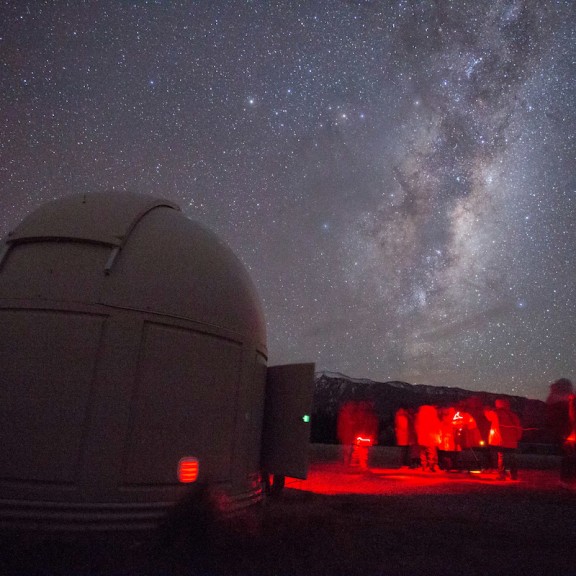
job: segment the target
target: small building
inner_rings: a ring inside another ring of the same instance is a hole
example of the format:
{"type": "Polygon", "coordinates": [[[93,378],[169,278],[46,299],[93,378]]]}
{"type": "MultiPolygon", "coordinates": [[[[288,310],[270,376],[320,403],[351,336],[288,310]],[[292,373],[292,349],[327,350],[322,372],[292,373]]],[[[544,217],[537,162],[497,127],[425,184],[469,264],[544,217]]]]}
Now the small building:
{"type": "Polygon", "coordinates": [[[266,325],[260,301],[247,271],[231,250],[210,231],[187,218],[174,203],[149,196],[120,192],[68,196],[42,206],[28,216],[0,245],[0,527],[105,529],[148,527],[157,523],[167,511],[200,486],[218,486],[239,506],[261,499],[260,473],[263,465],[268,472],[305,478],[309,420],[314,364],[267,368],[266,325]]]}

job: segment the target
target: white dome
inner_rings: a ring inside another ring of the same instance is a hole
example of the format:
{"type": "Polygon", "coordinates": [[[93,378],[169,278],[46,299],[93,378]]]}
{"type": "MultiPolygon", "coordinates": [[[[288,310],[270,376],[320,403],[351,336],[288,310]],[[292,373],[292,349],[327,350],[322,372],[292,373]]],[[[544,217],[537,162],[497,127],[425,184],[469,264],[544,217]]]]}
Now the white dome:
{"type": "Polygon", "coordinates": [[[264,350],[266,341],[265,322],[256,290],[243,265],[230,249],[211,232],[186,217],[175,204],[154,197],[124,192],[106,192],[65,197],[45,204],[31,214],[6,238],[0,298],[30,298],[98,304],[183,318],[227,330],[255,342],[264,350]]]}

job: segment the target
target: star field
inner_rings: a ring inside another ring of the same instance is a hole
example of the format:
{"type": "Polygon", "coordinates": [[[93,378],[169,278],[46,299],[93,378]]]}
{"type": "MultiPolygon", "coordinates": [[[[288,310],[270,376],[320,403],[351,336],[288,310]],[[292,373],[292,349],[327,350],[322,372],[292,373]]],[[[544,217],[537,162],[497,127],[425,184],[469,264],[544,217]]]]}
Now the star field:
{"type": "Polygon", "coordinates": [[[452,386],[544,398],[550,381],[560,377],[576,378],[574,347],[576,328],[576,9],[572,0],[473,0],[199,1],[5,2],[0,3],[0,232],[3,236],[40,203],[71,193],[116,189],[142,192],[175,200],[189,217],[204,223],[227,242],[248,267],[262,299],[268,324],[269,365],[313,360],[318,370],[338,371],[354,377],[452,386]]]}

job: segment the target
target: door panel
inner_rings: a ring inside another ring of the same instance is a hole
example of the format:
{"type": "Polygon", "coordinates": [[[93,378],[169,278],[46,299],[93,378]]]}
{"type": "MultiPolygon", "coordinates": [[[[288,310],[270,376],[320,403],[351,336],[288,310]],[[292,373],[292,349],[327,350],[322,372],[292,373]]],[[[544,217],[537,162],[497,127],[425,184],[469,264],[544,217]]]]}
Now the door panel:
{"type": "Polygon", "coordinates": [[[306,363],[269,367],[267,371],[266,396],[262,448],[262,465],[264,470],[269,473],[305,479],[307,475],[308,463],[308,452],[310,437],[310,415],[312,404],[314,381],[314,363],[306,363]]]}

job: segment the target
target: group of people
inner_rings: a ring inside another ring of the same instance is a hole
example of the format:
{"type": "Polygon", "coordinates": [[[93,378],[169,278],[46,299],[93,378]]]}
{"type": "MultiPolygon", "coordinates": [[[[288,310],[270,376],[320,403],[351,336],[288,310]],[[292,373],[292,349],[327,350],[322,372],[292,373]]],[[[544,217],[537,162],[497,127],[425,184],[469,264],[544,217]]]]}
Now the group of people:
{"type": "Polygon", "coordinates": [[[481,416],[477,413],[476,418],[471,412],[453,407],[438,408],[432,405],[423,405],[416,409],[400,408],[395,415],[396,444],[402,447],[402,465],[413,468],[420,468],[424,471],[435,472],[439,469],[450,470],[458,467],[459,453],[464,450],[485,447],[489,449],[478,453],[484,458],[483,469],[496,469],[500,479],[517,478],[518,470],[516,455],[519,441],[522,435],[522,427],[519,417],[511,410],[508,399],[496,399],[494,406],[482,407],[481,416]]]}
{"type": "MultiPolygon", "coordinates": [[[[461,455],[467,450],[471,450],[483,471],[491,470],[497,473],[499,479],[518,479],[517,449],[523,432],[521,418],[512,410],[508,398],[497,398],[492,406],[483,406],[478,397],[470,397],[457,406],[439,407],[427,404],[414,408],[400,407],[395,414],[394,423],[396,443],[402,450],[402,466],[429,472],[444,470],[462,469],[461,455]]],[[[561,483],[569,487],[576,487],[576,396],[572,382],[563,378],[552,383],[547,401],[547,427],[550,433],[550,441],[560,447],[562,455],[560,475],[561,483]]],[[[348,401],[341,408],[338,418],[338,437],[344,449],[344,464],[362,469],[368,468],[368,448],[378,443],[378,418],[372,401],[348,401]]]]}
{"type": "MultiPolygon", "coordinates": [[[[474,417],[471,410],[457,409],[453,407],[438,408],[431,405],[423,405],[416,409],[400,408],[395,415],[396,444],[402,448],[402,465],[435,473],[440,469],[450,470],[458,467],[458,453],[463,450],[487,445],[493,448],[493,452],[486,452],[488,458],[494,457],[495,463],[486,462],[485,468],[496,468],[500,478],[517,478],[518,470],[516,458],[516,450],[522,434],[520,419],[511,409],[507,399],[498,399],[493,407],[481,407],[485,426],[478,426],[479,416],[474,417]]],[[[337,431],[339,440],[343,446],[344,465],[367,469],[369,447],[378,443],[378,419],[373,403],[366,401],[348,401],[342,406],[338,416],[337,431]]]]}

